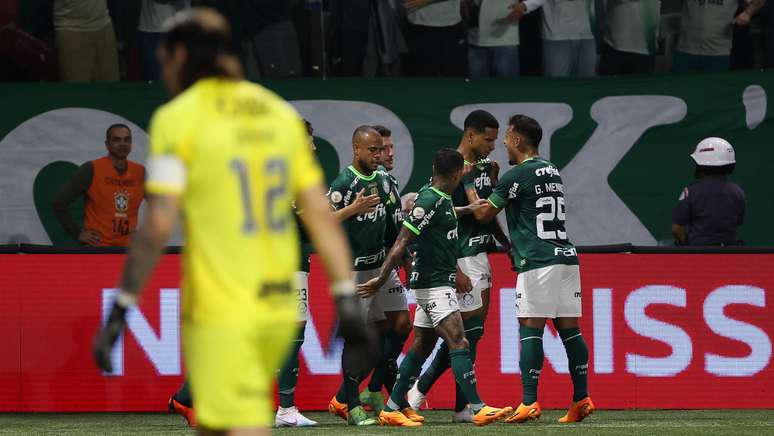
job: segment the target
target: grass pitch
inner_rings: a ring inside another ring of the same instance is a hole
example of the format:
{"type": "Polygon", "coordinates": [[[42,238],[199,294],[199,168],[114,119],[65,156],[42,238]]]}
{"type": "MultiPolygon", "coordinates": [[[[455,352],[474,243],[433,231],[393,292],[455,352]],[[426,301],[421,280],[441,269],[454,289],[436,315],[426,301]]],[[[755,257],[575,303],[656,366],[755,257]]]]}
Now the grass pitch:
{"type": "MultiPolygon", "coordinates": [[[[340,419],[323,412],[312,412],[305,415],[321,423],[319,427],[302,429],[277,429],[273,434],[306,436],[321,435],[374,435],[420,433],[424,435],[510,435],[514,434],[547,435],[639,435],[677,436],[688,435],[774,435],[774,410],[681,410],[599,411],[581,424],[564,425],[555,422],[565,411],[546,410],[540,421],[519,425],[508,425],[501,423],[479,428],[463,424],[450,424],[450,411],[422,411],[427,420],[423,427],[410,429],[375,427],[347,427],[340,419]]],[[[0,414],[0,435],[144,435],[192,435],[196,432],[186,426],[182,418],[174,415],[146,413],[89,413],[67,414],[40,413],[36,414],[0,414]]]]}

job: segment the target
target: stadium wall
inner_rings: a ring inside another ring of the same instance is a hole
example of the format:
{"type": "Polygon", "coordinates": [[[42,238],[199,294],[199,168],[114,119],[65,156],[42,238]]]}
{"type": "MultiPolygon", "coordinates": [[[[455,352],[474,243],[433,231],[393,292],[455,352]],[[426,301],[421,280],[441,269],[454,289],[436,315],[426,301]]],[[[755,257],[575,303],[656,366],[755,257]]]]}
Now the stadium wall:
{"type": "MultiPolygon", "coordinates": [[[[510,114],[525,113],[539,119],[545,131],[540,153],[560,166],[565,185],[565,198],[574,218],[566,224],[577,245],[594,245],[626,242],[650,246],[670,239],[670,212],[684,186],[693,180],[693,163],[688,156],[701,138],[720,135],[736,146],[738,163],[734,178],[747,192],[748,210],[739,236],[750,245],[774,245],[769,216],[774,216],[774,185],[761,179],[774,161],[774,113],[768,110],[774,90],[774,75],[769,70],[706,75],[680,75],[573,80],[534,78],[504,81],[490,80],[468,82],[461,79],[334,79],[330,80],[304,79],[264,83],[289,101],[314,124],[320,158],[329,180],[351,160],[351,133],[357,125],[379,123],[393,129],[396,146],[396,176],[405,192],[414,191],[428,179],[433,151],[442,146],[457,146],[464,116],[475,107],[492,111],[504,126],[510,114]]],[[[167,99],[160,84],[139,82],[108,84],[0,84],[3,106],[0,118],[0,243],[18,242],[77,246],[55,221],[49,204],[53,194],[81,163],[103,154],[104,129],[110,124],[121,120],[133,127],[135,148],[131,159],[145,161],[148,123],[153,111],[167,99]]],[[[504,171],[508,166],[501,140],[505,130],[501,128],[494,157],[504,171]]],[[[75,205],[72,212],[82,214],[82,206],[75,205]]]]}
{"type": "MultiPolygon", "coordinates": [[[[599,408],[658,408],[727,408],[731,397],[735,408],[774,408],[774,362],[771,355],[774,338],[774,254],[681,254],[585,253],[581,255],[583,306],[583,332],[590,349],[590,389],[599,408]]],[[[179,255],[166,255],[149,284],[138,310],[132,311],[128,320],[129,329],[113,357],[119,375],[103,376],[92,364],[90,349],[94,332],[109,310],[110,297],[124,257],[119,254],[1,254],[0,259],[0,350],[0,411],[165,411],[167,399],[181,383],[184,369],[180,351],[179,255]]],[[[517,404],[521,394],[518,370],[518,334],[514,309],[514,277],[505,254],[492,254],[494,290],[484,338],[480,344],[476,368],[481,395],[492,404],[517,404]]],[[[323,410],[339,383],[341,344],[331,340],[335,314],[318,261],[314,261],[310,281],[311,316],[302,353],[297,403],[304,410],[323,410]]],[[[553,329],[545,333],[546,362],[540,383],[541,402],[548,408],[566,407],[572,393],[563,348],[553,329]]],[[[428,397],[430,408],[452,407],[453,381],[447,373],[428,397]]]]}

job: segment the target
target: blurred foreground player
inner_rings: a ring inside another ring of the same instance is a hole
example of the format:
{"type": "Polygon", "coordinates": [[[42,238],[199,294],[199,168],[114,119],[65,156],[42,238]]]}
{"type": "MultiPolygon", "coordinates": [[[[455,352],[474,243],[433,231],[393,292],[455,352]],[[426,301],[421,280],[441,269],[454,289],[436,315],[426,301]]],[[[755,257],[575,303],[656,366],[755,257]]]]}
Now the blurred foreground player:
{"type": "Polygon", "coordinates": [[[512,253],[518,273],[516,288],[516,310],[520,325],[519,330],[521,350],[519,363],[523,388],[523,401],[512,416],[505,420],[509,423],[519,423],[540,418],[541,410],[537,396],[538,381],[544,361],[543,337],[546,320],[551,319],[562,340],[568,359],[570,373],[574,389],[572,405],[566,415],[558,420],[563,423],[577,422],[594,412],[595,408],[587,390],[588,350],[579,327],[581,312],[581,287],[577,251],[568,238],[565,228],[565,204],[562,179],[556,166],[538,155],[538,146],[542,137],[542,129],[535,119],[522,115],[514,115],[509,121],[505,142],[510,163],[515,166],[502,175],[481,214],[485,220],[492,220],[500,211],[505,210],[512,244],[512,253]]]}
{"type": "Polygon", "coordinates": [[[350,276],[351,255],[341,228],[336,224],[324,196],[321,171],[308,146],[308,137],[300,119],[290,106],[269,91],[243,80],[238,58],[232,51],[229,26],[221,16],[204,8],[176,15],[158,50],[163,80],[175,98],[154,113],[150,132],[151,150],[148,165],[149,208],[130,248],[120,283],[120,290],[105,325],[97,334],[93,354],[99,368],[111,372],[110,350],[124,327],[127,310],[135,304],[159,257],[181,211],[185,216],[185,237],[182,322],[183,349],[196,408],[200,434],[265,435],[273,419],[273,378],[288,353],[297,328],[297,303],[293,291],[293,279],[299,260],[297,231],[293,221],[293,200],[305,211],[302,219],[325,264],[336,299],[340,331],[352,351],[365,350],[356,357],[365,360],[369,338],[350,276]]]}

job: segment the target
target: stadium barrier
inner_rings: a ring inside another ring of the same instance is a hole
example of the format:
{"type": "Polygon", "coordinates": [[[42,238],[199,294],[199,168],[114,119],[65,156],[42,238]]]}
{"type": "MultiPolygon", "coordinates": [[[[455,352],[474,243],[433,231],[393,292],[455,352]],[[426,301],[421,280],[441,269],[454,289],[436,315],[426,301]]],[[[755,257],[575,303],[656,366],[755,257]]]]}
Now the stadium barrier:
{"type": "MultiPolygon", "coordinates": [[[[732,397],[736,408],[774,408],[774,363],[771,356],[774,337],[774,248],[733,248],[707,253],[687,253],[685,248],[645,249],[626,245],[590,248],[582,251],[583,333],[590,348],[590,389],[599,408],[724,408],[732,397]]],[[[0,257],[0,273],[4,278],[0,293],[0,411],[163,411],[168,397],[178,388],[184,369],[180,351],[179,254],[164,255],[138,309],[129,312],[128,333],[121,340],[113,357],[117,375],[103,376],[92,366],[90,350],[93,334],[108,311],[114,286],[123,261],[123,254],[100,254],[101,249],[59,250],[37,246],[5,246],[0,257]]],[[[514,309],[515,276],[505,255],[492,253],[494,287],[485,336],[480,344],[476,367],[479,388],[485,401],[501,405],[518,403],[521,393],[518,370],[518,332],[514,309]]],[[[304,410],[324,409],[340,380],[340,343],[333,340],[334,310],[320,266],[314,260],[310,280],[311,315],[302,352],[297,404],[304,410]]],[[[547,408],[566,407],[572,391],[563,346],[551,327],[544,336],[546,360],[540,383],[540,399],[547,408]]],[[[452,377],[447,373],[428,396],[429,407],[446,408],[453,406],[452,377]]]]}

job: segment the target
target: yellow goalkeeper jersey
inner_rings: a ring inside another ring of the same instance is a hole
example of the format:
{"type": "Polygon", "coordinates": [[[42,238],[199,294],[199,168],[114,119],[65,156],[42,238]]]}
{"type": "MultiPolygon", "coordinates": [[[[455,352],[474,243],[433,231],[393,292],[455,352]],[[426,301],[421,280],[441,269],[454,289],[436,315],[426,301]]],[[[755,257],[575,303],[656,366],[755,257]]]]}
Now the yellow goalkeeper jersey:
{"type": "Polygon", "coordinates": [[[156,111],[151,121],[147,189],[150,194],[180,196],[186,242],[183,252],[183,319],[190,322],[210,324],[247,324],[257,317],[296,316],[293,276],[299,265],[299,246],[292,205],[297,194],[323,182],[322,172],[308,145],[308,136],[300,118],[290,105],[270,91],[249,82],[211,78],[201,80],[156,111]]]}

